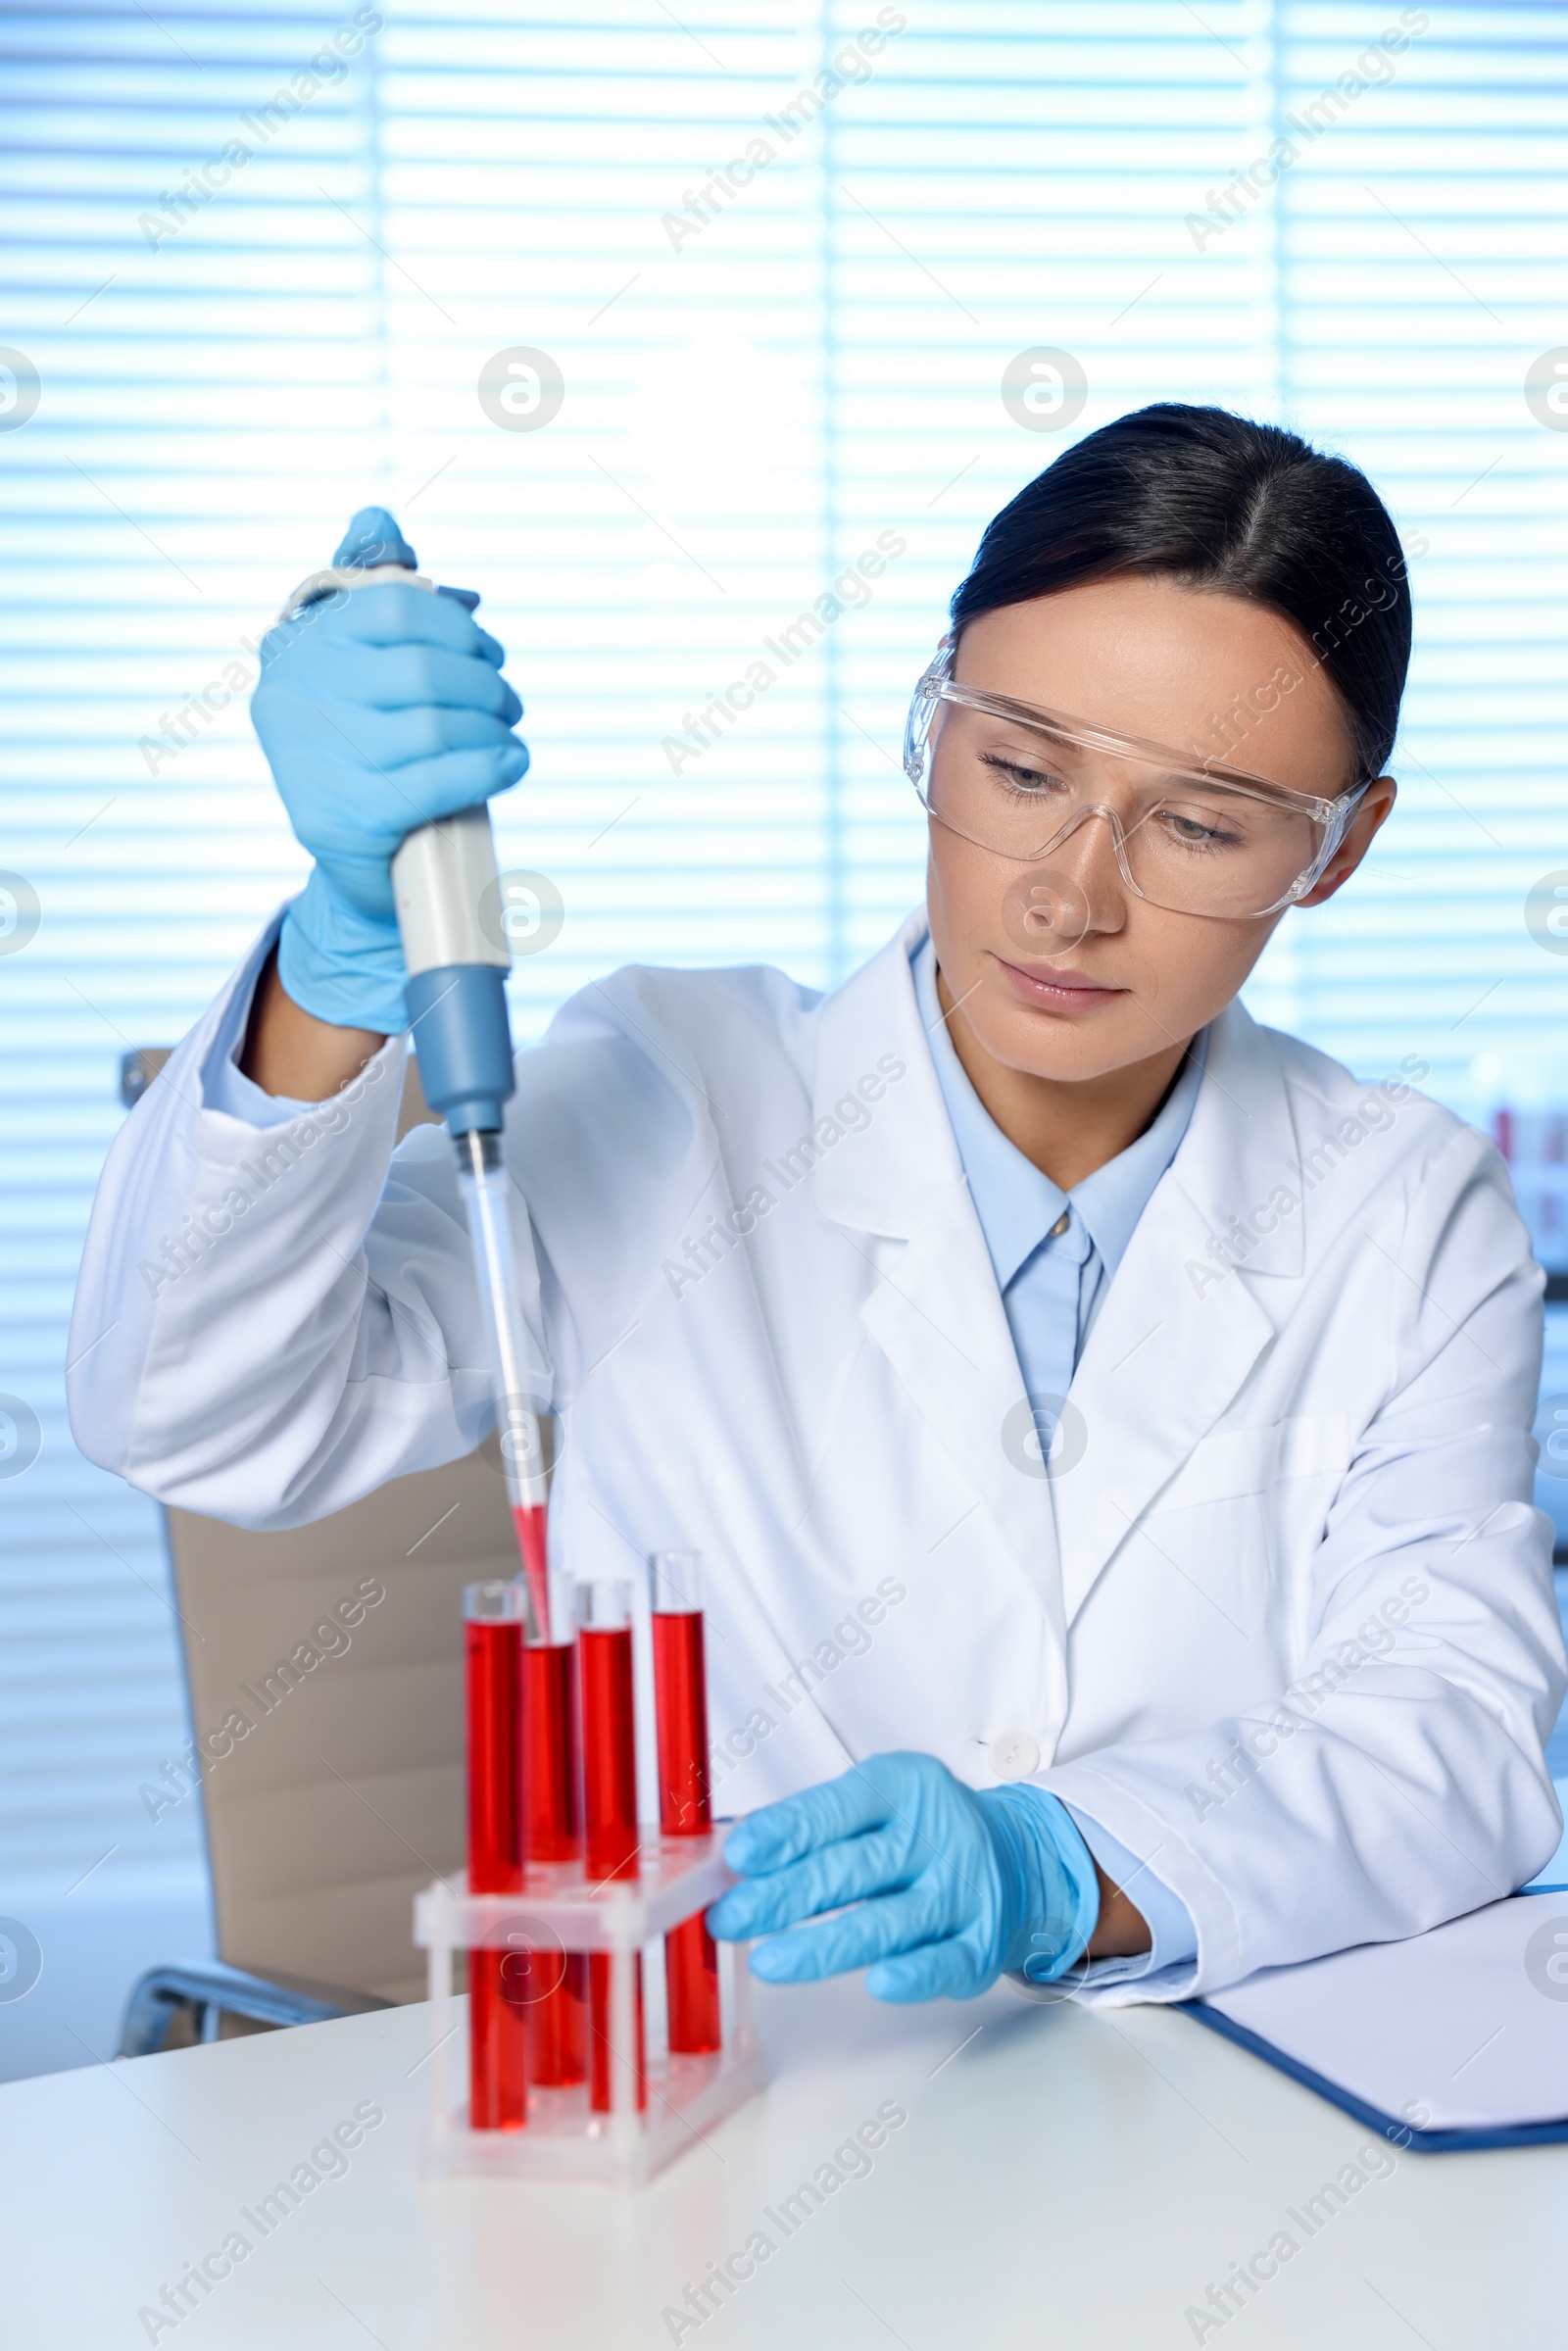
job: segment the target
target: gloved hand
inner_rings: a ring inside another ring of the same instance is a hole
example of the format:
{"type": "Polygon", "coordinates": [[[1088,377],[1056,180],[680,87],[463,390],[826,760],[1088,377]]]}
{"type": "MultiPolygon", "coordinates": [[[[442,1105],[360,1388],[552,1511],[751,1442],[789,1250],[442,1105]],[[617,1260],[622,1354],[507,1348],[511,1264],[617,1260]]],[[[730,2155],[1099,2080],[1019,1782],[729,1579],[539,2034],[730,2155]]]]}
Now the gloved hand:
{"type": "Polygon", "coordinates": [[[710,1933],[728,1940],[769,1935],[751,1955],[752,1971],[768,1982],[803,1982],[870,1965],[865,1988],[889,2001],[976,1997],[1004,1971],[1022,1968],[1034,1981],[1053,1982],[1083,1955],[1099,1917],[1096,1866],[1065,1806],[1042,1788],[1019,1785],[973,1792],[929,1754],[880,1755],[837,1779],[767,1806],[742,1821],[725,1842],[725,1860],[743,1878],[707,1912],[710,1933]],[[859,1905],[822,1925],[774,1933],[847,1904],[859,1905]]]}
{"type": "MultiPolygon", "coordinates": [[[[288,908],[279,944],[279,973],[288,996],[323,1021],[388,1034],[407,1026],[403,996],[406,977],[393,904],[389,859],[416,826],[482,802],[516,782],[529,764],[526,749],[511,732],[522,706],[500,673],[505,650],[471,618],[473,595],[388,583],[329,596],[275,627],[264,638],[251,713],[295,833],[317,862],[303,893],[288,908]]],[[[388,514],[371,507],[357,514],[333,563],[358,568],[416,560],[388,514]]]]}

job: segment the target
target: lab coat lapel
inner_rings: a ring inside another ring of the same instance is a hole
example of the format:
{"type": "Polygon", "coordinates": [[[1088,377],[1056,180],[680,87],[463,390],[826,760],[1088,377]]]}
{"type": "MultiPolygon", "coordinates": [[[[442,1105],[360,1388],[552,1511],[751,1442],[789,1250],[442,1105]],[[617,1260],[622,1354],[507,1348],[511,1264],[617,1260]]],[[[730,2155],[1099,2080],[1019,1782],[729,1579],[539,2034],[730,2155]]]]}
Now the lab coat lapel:
{"type": "Polygon", "coordinates": [[[1233,1401],[1274,1330],[1266,1277],[1299,1275],[1303,1259],[1301,1215],[1270,1208],[1271,1195],[1296,1185],[1297,1140],[1284,1080],[1268,1036],[1234,1003],[1212,1026],[1204,1076],[1187,1134],[1132,1237],[1080,1361],[1070,1393],[1088,1431],[1082,1458],[1054,1485],[1062,1556],[1065,1615],[1069,1626],[1137,1521],[1233,1401]]]}
{"type": "Polygon", "coordinates": [[[909,950],[926,926],[921,915],[822,1007],[813,1114],[820,1120],[886,1054],[905,1070],[876,1107],[869,1128],[833,1152],[816,1170],[818,1206],[880,1273],[860,1315],[933,1435],[977,1499],[997,1537],[999,1561],[1012,1577],[1022,1572],[1064,1654],[1060,1576],[1050,1482],[1009,1460],[1004,1427],[1023,1403],[1022,1379],[988,1250],[972,1202],[919,1016],[908,961],[909,950]]]}
{"type": "Polygon", "coordinates": [[[1023,1384],[992,1266],[961,1176],[952,1197],[917,1234],[862,1308],[862,1322],[880,1347],[931,1430],[982,1506],[1059,1635],[1063,1629],[1060,1577],[1050,1483],[1023,1461],[1015,1465],[1005,1451],[1009,1418],[1024,1409],[1023,1384]]]}

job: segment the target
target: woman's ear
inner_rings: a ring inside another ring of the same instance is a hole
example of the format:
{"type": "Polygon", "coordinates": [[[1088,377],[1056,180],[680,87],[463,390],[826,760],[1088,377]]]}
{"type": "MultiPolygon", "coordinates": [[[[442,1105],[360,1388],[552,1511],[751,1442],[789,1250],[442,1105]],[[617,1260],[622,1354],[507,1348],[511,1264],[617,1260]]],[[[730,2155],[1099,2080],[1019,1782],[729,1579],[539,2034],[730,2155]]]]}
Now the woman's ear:
{"type": "Polygon", "coordinates": [[[1395,806],[1397,788],[1394,777],[1383,774],[1371,783],[1348,827],[1345,836],[1315,886],[1297,904],[1303,907],[1315,906],[1328,901],[1358,868],[1371,843],[1395,806]]]}

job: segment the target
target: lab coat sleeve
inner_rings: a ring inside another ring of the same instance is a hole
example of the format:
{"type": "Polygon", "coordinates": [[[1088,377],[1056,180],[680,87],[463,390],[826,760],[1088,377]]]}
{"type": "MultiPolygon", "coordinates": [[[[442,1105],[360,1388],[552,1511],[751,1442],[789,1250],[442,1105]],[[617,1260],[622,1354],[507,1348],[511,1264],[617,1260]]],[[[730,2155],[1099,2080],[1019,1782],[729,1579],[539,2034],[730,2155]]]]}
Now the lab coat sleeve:
{"type": "MultiPolygon", "coordinates": [[[[1198,1958],[1153,1980],[1080,1989],[1085,2000],[1175,1999],[1353,1944],[1408,1936],[1513,1891],[1551,1856],[1562,1821],[1543,1754],[1568,1681],[1550,1570],[1550,1524],[1532,1505],[1543,1285],[1496,1154],[1473,1130],[1459,1129],[1407,1171],[1398,1200],[1342,1246],[1357,1251],[1366,1356],[1386,1366],[1323,1530],[1301,1610],[1297,1670],[1271,1699],[1189,1734],[1114,1745],[1039,1774],[1040,1782],[1126,1845],[1185,1902],[1197,1929],[1198,1958]]],[[[1328,1263],[1318,1277],[1348,1285],[1347,1265],[1328,1263]]]]}
{"type": "MultiPolygon", "coordinates": [[[[478,1442],[492,1419],[485,1346],[451,1145],[441,1129],[417,1128],[392,1158],[407,1044],[394,1038],[334,1100],[257,1124],[209,1101],[205,1081],[218,1040],[232,1037],[275,935],[275,923],[144,1096],[109,1153],[87,1238],[70,1339],[68,1393],[74,1436],[84,1454],[159,1499],[263,1531],[301,1524],[347,1505],[393,1476],[461,1456],[478,1442]]],[[[516,1216],[525,1314],[536,1350],[540,1395],[549,1395],[549,1363],[529,1220],[516,1216]]]]}
{"type": "Polygon", "coordinates": [[[1127,1849],[1100,1824],[1069,1805],[1068,1810],[1097,1866],[1138,1907],[1150,1932],[1150,1946],[1143,1954],[1091,1961],[1073,1983],[1093,1987],[1144,1979],[1197,1958],[1197,1933],[1187,1907],[1155,1872],[1127,1849]]]}
{"type": "Polygon", "coordinates": [[[237,986],[227,992],[227,1002],[201,1066],[201,1092],[205,1108],[234,1117],[257,1129],[282,1124],[305,1113],[311,1106],[304,1099],[270,1096],[246,1075],[238,1065],[248,1029],[254,992],[254,980],[251,987],[237,986]]]}

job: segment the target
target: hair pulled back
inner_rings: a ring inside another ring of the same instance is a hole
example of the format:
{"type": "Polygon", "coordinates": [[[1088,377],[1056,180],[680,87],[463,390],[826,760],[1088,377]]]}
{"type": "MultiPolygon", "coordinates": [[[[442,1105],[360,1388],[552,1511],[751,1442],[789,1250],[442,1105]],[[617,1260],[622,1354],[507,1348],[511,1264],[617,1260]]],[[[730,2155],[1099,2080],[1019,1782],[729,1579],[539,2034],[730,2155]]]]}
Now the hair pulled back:
{"type": "Polygon", "coordinates": [[[1228,594],[1262,605],[1293,624],[1313,650],[1337,693],[1351,732],[1360,782],[1381,773],[1393,749],[1411,647],[1411,604],[1404,557],[1392,518],[1366,476],[1350,463],[1316,450],[1293,431],[1212,408],[1158,403],[1128,415],[1082,438],[1030,482],[992,520],[950,609],[955,633],[985,612],[1118,574],[1166,575],[1192,588],[1228,594]]]}

